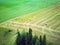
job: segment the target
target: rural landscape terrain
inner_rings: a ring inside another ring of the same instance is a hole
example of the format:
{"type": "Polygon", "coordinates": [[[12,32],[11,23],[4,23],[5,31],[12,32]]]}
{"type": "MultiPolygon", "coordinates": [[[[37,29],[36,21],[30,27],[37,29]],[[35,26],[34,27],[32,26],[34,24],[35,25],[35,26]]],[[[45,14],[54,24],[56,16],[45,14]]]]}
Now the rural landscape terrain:
{"type": "Polygon", "coordinates": [[[10,1],[6,1],[3,5],[3,3],[0,3],[1,7],[0,5],[0,45],[15,45],[15,41],[17,36],[16,32],[17,34],[17,30],[20,30],[18,31],[22,33],[22,31],[24,31],[28,32],[30,27],[32,29],[32,33],[33,35],[37,35],[39,37],[41,35],[46,35],[46,37],[47,45],[60,45],[60,4],[59,0],[47,1],[48,0],[44,1],[36,1],[32,0],[31,2],[29,1],[24,1],[24,0],[20,2],[19,1],[13,2],[15,3],[12,2],[8,4],[9,3],[6,3],[10,1]],[[12,31],[8,33],[8,32],[7,33],[8,30],[12,30],[12,31]],[[5,34],[5,32],[7,32],[6,33],[6,36],[4,36],[5,34]]]}

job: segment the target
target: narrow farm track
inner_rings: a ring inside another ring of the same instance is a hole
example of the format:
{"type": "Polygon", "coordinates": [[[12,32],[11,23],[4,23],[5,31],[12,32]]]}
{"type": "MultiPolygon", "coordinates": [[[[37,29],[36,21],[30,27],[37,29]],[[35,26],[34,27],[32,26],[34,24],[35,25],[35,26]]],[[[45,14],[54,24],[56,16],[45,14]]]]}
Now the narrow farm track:
{"type": "Polygon", "coordinates": [[[0,25],[2,27],[8,28],[16,30],[19,29],[20,30],[25,29],[29,30],[27,29],[32,28],[33,32],[34,33],[38,35],[42,35],[46,34],[47,38],[48,41],[51,42],[56,43],[56,45],[59,45],[60,43],[58,42],[57,42],[60,38],[59,34],[60,36],[60,3],[57,5],[55,5],[47,8],[43,10],[34,12],[26,15],[26,16],[19,17],[15,19],[10,20],[2,23],[0,25]]]}

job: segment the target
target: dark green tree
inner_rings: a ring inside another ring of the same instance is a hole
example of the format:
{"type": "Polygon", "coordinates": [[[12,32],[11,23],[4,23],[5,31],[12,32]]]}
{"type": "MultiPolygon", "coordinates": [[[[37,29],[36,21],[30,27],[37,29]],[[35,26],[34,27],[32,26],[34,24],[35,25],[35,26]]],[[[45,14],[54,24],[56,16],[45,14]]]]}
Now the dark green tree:
{"type": "Polygon", "coordinates": [[[16,45],[21,45],[21,36],[19,30],[17,33],[16,45]]]}
{"type": "Polygon", "coordinates": [[[29,40],[29,36],[27,31],[26,35],[26,39],[25,37],[26,41],[26,45],[28,45],[29,40]]]}
{"type": "Polygon", "coordinates": [[[46,45],[46,35],[44,35],[43,38],[43,45],[46,45]]]}
{"type": "Polygon", "coordinates": [[[23,36],[21,41],[21,45],[26,45],[26,43],[25,36],[23,36]]]}
{"type": "Polygon", "coordinates": [[[28,37],[29,36],[28,38],[29,42],[28,40],[28,45],[32,45],[32,30],[33,29],[29,28],[29,33],[28,37]]]}
{"type": "Polygon", "coordinates": [[[35,45],[36,44],[37,36],[35,35],[32,40],[33,41],[33,45],[35,45]]]}
{"type": "Polygon", "coordinates": [[[39,38],[40,45],[43,45],[42,41],[43,42],[42,40],[42,36],[40,34],[40,40],[39,38]]]}
{"type": "Polygon", "coordinates": [[[22,41],[21,39],[21,45],[26,45],[26,33],[24,29],[22,33],[22,39],[21,37],[22,41]]]}

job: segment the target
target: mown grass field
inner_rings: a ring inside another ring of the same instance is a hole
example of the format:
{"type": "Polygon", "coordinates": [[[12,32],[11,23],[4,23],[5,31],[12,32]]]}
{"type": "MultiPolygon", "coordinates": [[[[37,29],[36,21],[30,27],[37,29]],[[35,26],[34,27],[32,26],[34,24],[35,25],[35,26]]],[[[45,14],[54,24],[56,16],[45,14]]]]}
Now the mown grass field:
{"type": "Polygon", "coordinates": [[[33,12],[47,7],[51,5],[53,5],[59,2],[59,0],[52,0],[54,1],[48,0],[49,1],[45,0],[30,0],[32,1],[28,0],[20,0],[22,1],[16,0],[18,1],[14,0],[16,1],[12,0],[8,0],[10,1],[6,0],[6,1],[2,0],[1,2],[0,0],[0,23],[13,18],[27,14],[33,12]],[[42,7],[42,5],[43,5],[43,6],[42,7]]]}

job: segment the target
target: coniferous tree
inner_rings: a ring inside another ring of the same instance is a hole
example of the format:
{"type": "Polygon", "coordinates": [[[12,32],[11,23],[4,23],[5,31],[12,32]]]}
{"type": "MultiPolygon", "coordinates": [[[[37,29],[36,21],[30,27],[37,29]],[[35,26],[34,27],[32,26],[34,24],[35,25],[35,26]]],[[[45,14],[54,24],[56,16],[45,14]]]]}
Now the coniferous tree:
{"type": "Polygon", "coordinates": [[[29,40],[28,31],[26,34],[26,45],[28,45],[29,40]]]}
{"type": "Polygon", "coordinates": [[[17,33],[16,45],[21,45],[21,38],[19,30],[17,33]]]}
{"type": "Polygon", "coordinates": [[[25,36],[25,45],[27,45],[28,37],[28,33],[26,31],[25,36]]]}
{"type": "Polygon", "coordinates": [[[23,44],[21,45],[26,45],[26,44],[25,41],[26,43],[25,36],[23,35],[21,43],[23,44]]]}
{"type": "Polygon", "coordinates": [[[32,45],[32,30],[33,29],[29,28],[29,37],[28,41],[29,39],[28,45],[32,45]]]}
{"type": "Polygon", "coordinates": [[[43,38],[43,45],[46,45],[46,35],[44,35],[43,38]]]}
{"type": "Polygon", "coordinates": [[[36,35],[34,36],[32,42],[33,40],[33,45],[37,44],[36,43],[37,37],[36,35]]]}
{"type": "Polygon", "coordinates": [[[21,39],[21,45],[26,45],[26,33],[24,29],[22,33],[22,39],[21,37],[22,41],[21,39]]]}
{"type": "Polygon", "coordinates": [[[43,45],[42,41],[43,43],[42,38],[42,36],[40,36],[40,40],[38,41],[40,41],[40,45],[43,45]]]}

